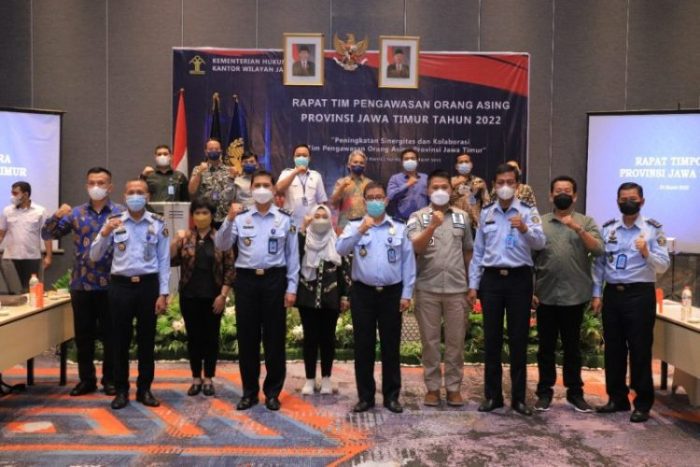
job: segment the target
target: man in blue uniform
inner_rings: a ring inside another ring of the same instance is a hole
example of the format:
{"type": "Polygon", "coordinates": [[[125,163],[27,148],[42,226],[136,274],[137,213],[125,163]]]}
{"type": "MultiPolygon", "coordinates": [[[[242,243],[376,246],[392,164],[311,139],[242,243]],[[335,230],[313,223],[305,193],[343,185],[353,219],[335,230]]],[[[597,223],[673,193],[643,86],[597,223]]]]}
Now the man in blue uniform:
{"type": "Polygon", "coordinates": [[[395,174],[390,177],[387,187],[387,200],[388,206],[387,210],[389,214],[404,222],[416,211],[425,207],[428,205],[427,183],[427,174],[423,173],[417,171],[418,163],[418,154],[416,150],[408,148],[402,151],[400,155],[403,171],[395,174]]]}
{"type": "Polygon", "coordinates": [[[640,216],[640,209],[644,205],[643,188],[635,183],[628,182],[620,185],[617,195],[617,203],[622,215],[603,224],[604,254],[596,258],[593,267],[593,308],[597,313],[602,309],[603,328],[605,343],[605,362],[606,390],[610,401],[596,410],[600,413],[609,413],[631,410],[628,398],[629,389],[626,383],[627,361],[629,355],[631,374],[631,386],[635,391],[634,410],[630,418],[632,422],[647,422],[654,399],[654,392],[652,374],[652,354],[653,332],[656,317],[655,286],[656,275],[666,271],[670,263],[665,236],[658,221],[640,216]]]}
{"type": "Polygon", "coordinates": [[[474,303],[478,290],[483,309],[485,341],[485,398],[478,410],[486,413],[503,406],[501,356],[503,341],[503,328],[504,310],[507,317],[507,329],[509,340],[512,391],[511,408],[523,415],[532,415],[532,410],[525,404],[527,342],[529,330],[530,308],[533,291],[532,252],[544,248],[546,241],[537,209],[514,197],[519,185],[519,176],[516,169],[506,164],[497,166],[494,183],[498,201],[485,206],[482,210],[475,240],[473,259],[470,264],[468,300],[474,303]]]}
{"type": "Polygon", "coordinates": [[[266,407],[270,410],[280,410],[279,395],[283,387],[286,373],[285,339],[286,335],[286,308],[294,306],[300,269],[297,233],[289,212],[276,207],[273,203],[274,179],[269,172],[261,170],[254,174],[251,181],[252,193],[255,205],[245,211],[240,204],[232,204],[222,225],[215,237],[215,246],[224,251],[237,244],[236,277],[234,284],[239,350],[239,363],[243,387],[243,395],[237,406],[237,410],[246,410],[258,403],[260,364],[260,343],[262,338],[267,373],[263,386],[266,407]]]}
{"type": "Polygon", "coordinates": [[[75,341],[77,350],[79,382],[70,392],[70,396],[79,396],[94,392],[97,388],[96,371],[94,363],[95,349],[95,341],[99,338],[103,344],[102,384],[106,395],[112,396],[116,394],[113,375],[112,330],[109,313],[108,296],[107,292],[113,252],[110,248],[99,261],[93,262],[89,256],[91,244],[108,218],[125,210],[123,206],[113,203],[108,196],[112,189],[111,174],[106,168],[94,167],[88,170],[86,186],[90,201],[74,208],[64,203],[46,222],[41,230],[43,240],[58,239],[72,232],[75,252],[70,287],[72,310],[73,308],[75,341]]]}
{"type": "Polygon", "coordinates": [[[364,218],[352,220],[346,226],[336,245],[338,253],[344,256],[353,253],[351,303],[355,349],[355,373],[359,401],[353,408],[353,412],[365,412],[374,406],[376,386],[373,377],[377,327],[379,331],[382,365],[382,389],[384,406],[392,412],[399,413],[403,411],[399,399],[401,380],[399,354],[402,314],[409,308],[416,276],[416,264],[411,241],[407,238],[404,224],[385,215],[386,193],[382,185],[371,181],[364,189],[364,197],[368,213],[364,218]]]}
{"type": "Polygon", "coordinates": [[[114,251],[111,269],[110,285],[108,294],[110,314],[112,318],[114,355],[114,380],[117,393],[110,406],[116,410],[124,408],[128,404],[129,378],[129,349],[133,332],[133,321],[136,317],[138,357],[137,401],[147,406],[156,407],[160,404],[150,391],[154,376],[154,343],[156,327],[156,315],[166,311],[169,289],[170,265],[168,232],[161,217],[145,210],[148,199],[148,184],[142,180],[133,180],[126,183],[125,200],[128,210],[120,215],[110,217],[91,245],[90,256],[91,261],[99,261],[109,249],[114,251]]]}

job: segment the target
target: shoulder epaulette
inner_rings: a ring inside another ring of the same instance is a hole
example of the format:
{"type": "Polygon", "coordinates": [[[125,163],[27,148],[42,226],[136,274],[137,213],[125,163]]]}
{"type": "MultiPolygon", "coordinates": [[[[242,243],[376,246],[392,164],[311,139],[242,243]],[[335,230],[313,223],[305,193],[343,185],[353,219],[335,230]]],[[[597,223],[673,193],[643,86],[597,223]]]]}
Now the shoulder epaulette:
{"type": "Polygon", "coordinates": [[[531,209],[533,206],[528,203],[524,201],[520,200],[520,204],[525,207],[531,209]]]}
{"type": "Polygon", "coordinates": [[[251,209],[249,207],[242,209],[238,214],[238,215],[243,214],[249,211],[251,209]]]}
{"type": "Polygon", "coordinates": [[[395,217],[391,217],[392,221],[402,224],[405,224],[405,221],[403,219],[395,217]]]}
{"type": "Polygon", "coordinates": [[[602,227],[606,227],[615,223],[617,219],[613,218],[603,224],[602,227]]]}
{"type": "Polygon", "coordinates": [[[493,201],[487,204],[482,207],[482,210],[485,209],[489,208],[495,204],[495,201],[493,201]]]}
{"type": "Polygon", "coordinates": [[[653,219],[646,219],[646,222],[657,229],[662,227],[662,224],[661,224],[657,221],[653,219]]]}
{"type": "Polygon", "coordinates": [[[288,216],[291,216],[292,214],[291,212],[284,208],[279,208],[279,212],[288,216]]]}
{"type": "Polygon", "coordinates": [[[151,212],[151,215],[152,219],[163,222],[164,221],[164,217],[161,215],[157,213],[151,212]]]}

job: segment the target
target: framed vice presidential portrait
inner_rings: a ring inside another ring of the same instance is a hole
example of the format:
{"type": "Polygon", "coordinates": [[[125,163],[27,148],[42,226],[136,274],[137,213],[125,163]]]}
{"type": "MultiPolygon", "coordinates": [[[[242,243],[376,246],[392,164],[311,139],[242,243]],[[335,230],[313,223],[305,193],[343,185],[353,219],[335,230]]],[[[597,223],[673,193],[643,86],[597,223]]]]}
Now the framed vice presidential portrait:
{"type": "Polygon", "coordinates": [[[299,33],[286,33],[284,36],[284,65],[283,69],[284,81],[284,85],[307,86],[322,86],[324,81],[324,60],[323,53],[324,45],[323,34],[299,33]]]}
{"type": "Polygon", "coordinates": [[[401,36],[380,36],[379,88],[418,88],[419,78],[419,37],[401,36]]]}

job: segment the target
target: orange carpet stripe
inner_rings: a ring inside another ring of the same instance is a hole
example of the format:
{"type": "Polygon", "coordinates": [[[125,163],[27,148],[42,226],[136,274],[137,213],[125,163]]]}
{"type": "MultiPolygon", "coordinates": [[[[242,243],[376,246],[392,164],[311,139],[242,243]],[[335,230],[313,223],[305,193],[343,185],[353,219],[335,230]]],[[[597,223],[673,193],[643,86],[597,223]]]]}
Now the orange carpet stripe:
{"type": "Polygon", "coordinates": [[[152,412],[167,425],[166,432],[171,436],[178,438],[196,437],[204,435],[204,431],[181,416],[167,405],[162,402],[159,407],[151,407],[147,408],[152,412]]]}
{"type": "Polygon", "coordinates": [[[273,437],[280,436],[279,432],[259,423],[253,419],[246,413],[236,410],[234,406],[219,399],[212,399],[210,413],[214,413],[219,416],[232,420],[240,424],[245,429],[256,435],[273,437]]]}

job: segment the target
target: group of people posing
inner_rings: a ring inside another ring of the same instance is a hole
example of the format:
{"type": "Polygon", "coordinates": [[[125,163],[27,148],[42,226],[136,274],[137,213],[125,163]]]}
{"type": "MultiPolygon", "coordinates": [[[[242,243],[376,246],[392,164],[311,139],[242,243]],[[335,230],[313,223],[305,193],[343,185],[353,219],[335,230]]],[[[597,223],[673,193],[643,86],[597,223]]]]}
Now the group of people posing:
{"type": "Polygon", "coordinates": [[[564,353],[563,373],[568,402],[579,412],[594,411],[584,398],[579,339],[584,309],[590,302],[595,313],[602,309],[608,403],[596,409],[602,413],[631,410],[626,377],[629,357],[634,401],[633,422],[647,421],[654,399],[651,362],[656,275],[668,269],[669,257],[660,223],[639,214],[644,202],[642,186],[623,182],[616,195],[621,216],[603,223],[602,232],[593,219],[576,211],[577,183],[567,175],[554,178],[550,186],[551,211],[540,217],[531,187],[520,182],[520,169],[512,162],[498,166],[489,192],[486,181],[473,175],[470,154],[458,154],[450,171],[439,169],[427,174],[419,172],[419,152],[407,148],[400,155],[403,170],[390,178],[386,187],[364,175],[368,158],[359,149],[348,154],[348,175],[338,180],[329,199],[320,173],[309,168],[312,154],[306,144],[293,148],[293,168],[283,170],[278,179],[258,166],[255,154],[244,154],[240,171],[222,163],[221,143],[211,138],[205,145],[206,161],[195,167],[190,177],[171,169],[170,149],[164,145],[155,148],[155,167],[146,167],[140,177],[125,183],[124,206],[111,201],[111,173],[98,166],[87,171],[88,202],[75,208],[64,204],[51,216],[30,201],[31,187],[23,181],[13,185],[13,202],[0,217],[0,236],[5,237],[5,259],[28,260],[17,253],[39,252],[39,243],[73,233],[75,253],[71,284],[80,383],[70,392],[75,397],[96,391],[95,340],[100,337],[104,345],[102,384],[114,410],[129,404],[129,353],[135,318],[138,355],[137,400],[150,407],[160,404],[151,391],[154,372],[154,343],[157,315],[167,309],[170,266],[180,266],[179,299],[188,337],[188,350],[193,379],[187,395],[213,396],[221,316],[231,289],[234,293],[242,393],[236,409],[245,411],[259,402],[262,341],[266,371],[262,388],[268,410],[278,410],[285,377],[286,308],[297,306],[303,324],[306,381],[300,393],[333,393],[332,370],[338,314],[350,309],[353,323],[357,402],[352,411],[363,412],[375,406],[376,385],[373,374],[378,334],[382,364],[381,399],[388,411],[402,412],[399,355],[402,315],[413,306],[421,334],[426,406],[462,406],[463,356],[468,317],[478,297],[483,311],[485,340],[484,399],[477,410],[487,413],[504,406],[501,360],[505,317],[510,360],[511,408],[524,416],[534,413],[526,400],[526,359],[531,307],[537,308],[539,382],[534,410],[549,411],[556,379],[555,350],[560,336],[564,353]],[[161,217],[148,209],[148,201],[189,201],[193,228],[170,235],[161,217]],[[321,363],[320,385],[315,375],[319,352],[321,363]]]}

